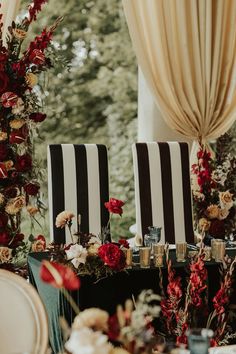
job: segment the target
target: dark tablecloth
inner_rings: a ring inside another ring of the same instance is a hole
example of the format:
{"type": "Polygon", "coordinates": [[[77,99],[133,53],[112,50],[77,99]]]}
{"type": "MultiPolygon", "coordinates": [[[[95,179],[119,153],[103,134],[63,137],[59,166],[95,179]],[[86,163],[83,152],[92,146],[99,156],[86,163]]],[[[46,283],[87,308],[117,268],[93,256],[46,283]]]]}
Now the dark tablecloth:
{"type": "MultiPolygon", "coordinates": [[[[135,267],[124,272],[120,272],[109,277],[96,282],[94,278],[89,276],[81,277],[81,287],[79,291],[72,292],[71,294],[79,306],[80,310],[91,307],[98,307],[107,311],[112,315],[116,310],[116,305],[124,303],[126,299],[136,297],[144,289],[153,289],[155,293],[160,294],[159,269],[153,267],[146,269],[142,269],[135,267]]],[[[45,305],[48,316],[49,326],[49,337],[50,343],[53,353],[59,352],[62,347],[62,336],[59,324],[59,317],[64,316],[70,325],[75,316],[67,302],[63,297],[58,289],[56,289],[42,282],[39,276],[39,272],[41,261],[50,257],[46,252],[42,253],[33,253],[29,254],[28,261],[30,282],[35,286],[39,293],[42,300],[45,305]]],[[[211,300],[215,293],[219,288],[220,284],[219,269],[219,264],[211,261],[206,263],[208,274],[209,304],[211,308],[211,300]]],[[[175,252],[169,252],[177,274],[185,281],[186,277],[186,263],[177,263],[175,257],[175,252]]],[[[163,285],[166,286],[167,280],[167,270],[165,266],[161,269],[163,277],[163,285]]],[[[236,254],[235,250],[228,253],[232,256],[236,254]]]]}

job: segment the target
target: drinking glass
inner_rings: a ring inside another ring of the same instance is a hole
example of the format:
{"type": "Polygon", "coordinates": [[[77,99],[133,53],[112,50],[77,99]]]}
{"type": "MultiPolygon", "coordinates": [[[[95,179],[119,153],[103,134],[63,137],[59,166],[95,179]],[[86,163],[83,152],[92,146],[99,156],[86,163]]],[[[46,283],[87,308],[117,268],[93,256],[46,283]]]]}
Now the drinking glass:
{"type": "Polygon", "coordinates": [[[208,349],[210,346],[210,339],[213,335],[213,331],[208,329],[202,328],[203,329],[199,328],[200,329],[191,329],[187,332],[189,351],[190,349],[190,354],[208,354],[208,349]]]}
{"type": "Polygon", "coordinates": [[[224,240],[218,239],[216,239],[214,244],[215,260],[216,262],[220,262],[224,259],[225,255],[226,243],[224,240]]]}
{"type": "Polygon", "coordinates": [[[176,254],[177,262],[184,262],[186,261],[187,249],[187,243],[185,242],[178,242],[180,243],[176,243],[176,254]]]}

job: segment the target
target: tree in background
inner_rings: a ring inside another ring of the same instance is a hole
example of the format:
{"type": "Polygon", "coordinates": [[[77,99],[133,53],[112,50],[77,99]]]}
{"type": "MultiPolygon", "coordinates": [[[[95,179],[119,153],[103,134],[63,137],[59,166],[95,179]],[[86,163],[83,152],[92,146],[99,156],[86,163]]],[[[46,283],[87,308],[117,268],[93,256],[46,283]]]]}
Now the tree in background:
{"type": "MultiPolygon", "coordinates": [[[[42,164],[46,167],[46,145],[52,143],[102,143],[107,145],[109,149],[110,195],[126,201],[126,207],[120,224],[113,225],[113,235],[123,235],[128,236],[128,228],[134,221],[134,196],[131,145],[136,139],[137,91],[137,66],[123,12],[121,0],[98,0],[94,1],[82,0],[60,0],[60,6],[57,0],[50,0],[38,22],[43,28],[50,18],[52,22],[59,15],[65,16],[60,30],[54,38],[54,46],[70,67],[68,71],[58,67],[54,69],[49,76],[45,76],[43,85],[45,89],[42,99],[44,100],[48,118],[41,127],[41,132],[36,143],[36,152],[42,164]]],[[[38,26],[34,31],[39,30],[38,26]]],[[[24,4],[29,2],[24,0],[24,4]]],[[[45,182],[45,192],[47,187],[45,182]]]]}

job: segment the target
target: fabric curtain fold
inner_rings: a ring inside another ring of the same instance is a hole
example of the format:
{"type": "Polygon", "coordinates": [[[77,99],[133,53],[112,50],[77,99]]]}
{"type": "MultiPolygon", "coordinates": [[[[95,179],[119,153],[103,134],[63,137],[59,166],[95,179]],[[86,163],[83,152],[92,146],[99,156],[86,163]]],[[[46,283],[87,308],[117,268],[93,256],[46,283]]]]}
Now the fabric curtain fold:
{"type": "Polygon", "coordinates": [[[197,140],[202,143],[208,140],[216,138],[228,130],[236,118],[236,29],[236,0],[123,0],[123,4],[133,45],[136,52],[139,64],[167,124],[181,134],[193,140],[197,140]]]}
{"type": "Polygon", "coordinates": [[[15,18],[19,8],[20,2],[20,0],[0,0],[0,6],[1,4],[0,12],[3,16],[2,21],[3,25],[2,30],[2,37],[4,41],[7,33],[8,26],[11,25],[12,22],[15,18]]]}

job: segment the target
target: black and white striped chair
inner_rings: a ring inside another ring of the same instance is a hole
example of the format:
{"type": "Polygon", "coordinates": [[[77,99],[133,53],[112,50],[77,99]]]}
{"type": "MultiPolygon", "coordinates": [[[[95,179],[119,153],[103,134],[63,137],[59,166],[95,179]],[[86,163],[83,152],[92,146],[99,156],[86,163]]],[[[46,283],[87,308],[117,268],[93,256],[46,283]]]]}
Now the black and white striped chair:
{"type": "MultiPolygon", "coordinates": [[[[70,243],[71,241],[68,228],[64,229],[59,229],[55,227],[56,216],[61,212],[65,210],[72,211],[76,216],[81,213],[81,231],[86,233],[89,232],[97,235],[108,223],[109,215],[103,204],[109,199],[108,167],[107,150],[104,145],[88,144],[80,145],[64,144],[48,145],[48,183],[49,195],[50,239],[57,243],[70,243]]],[[[76,217],[74,224],[76,224],[76,217]]]]}
{"type": "Polygon", "coordinates": [[[162,227],[161,238],[161,242],[168,242],[172,244],[185,241],[192,243],[194,242],[191,195],[190,172],[188,144],[179,142],[151,142],[149,143],[137,143],[132,146],[133,153],[135,186],[136,212],[137,234],[144,236],[148,231],[148,226],[153,226],[162,227]]]}

